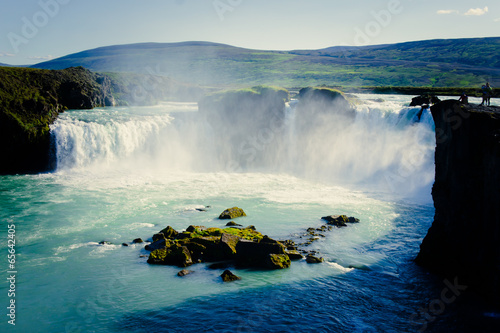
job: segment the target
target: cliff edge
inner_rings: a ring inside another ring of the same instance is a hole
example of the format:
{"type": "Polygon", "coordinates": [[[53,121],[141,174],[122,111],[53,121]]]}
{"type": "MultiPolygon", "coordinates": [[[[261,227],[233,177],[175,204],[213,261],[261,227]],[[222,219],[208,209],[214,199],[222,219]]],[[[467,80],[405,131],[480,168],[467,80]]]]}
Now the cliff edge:
{"type": "Polygon", "coordinates": [[[462,105],[456,100],[446,100],[431,107],[431,112],[434,119],[436,132],[435,169],[435,182],[432,192],[435,209],[434,221],[422,243],[416,260],[417,264],[425,267],[434,272],[452,279],[458,279],[459,285],[464,285],[491,299],[497,299],[500,294],[500,107],[485,107],[474,105],[462,105]]]}
{"type": "Polygon", "coordinates": [[[90,72],[82,67],[69,68],[64,70],[45,70],[10,67],[0,67],[0,154],[2,162],[0,164],[0,174],[27,173],[34,173],[48,171],[52,169],[50,158],[50,132],[49,125],[55,121],[59,113],[67,109],[89,109],[99,106],[107,106],[115,104],[112,92],[112,82],[107,76],[90,72]]]}

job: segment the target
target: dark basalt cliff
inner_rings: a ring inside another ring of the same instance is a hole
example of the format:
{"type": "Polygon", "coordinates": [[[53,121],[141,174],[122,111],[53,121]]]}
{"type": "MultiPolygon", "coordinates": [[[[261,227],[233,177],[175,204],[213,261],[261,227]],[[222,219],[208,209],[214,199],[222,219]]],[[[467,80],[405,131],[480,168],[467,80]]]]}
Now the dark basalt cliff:
{"type": "Polygon", "coordinates": [[[435,154],[435,166],[436,170],[435,181],[432,192],[435,208],[435,219],[421,245],[420,252],[416,259],[416,263],[448,278],[457,279],[460,285],[465,285],[489,298],[498,300],[500,293],[500,107],[485,107],[461,104],[453,100],[448,100],[430,107],[435,123],[437,144],[435,154]]]}
{"type": "Polygon", "coordinates": [[[0,154],[2,162],[0,164],[0,174],[25,173],[34,173],[48,171],[53,168],[50,158],[50,132],[49,125],[54,122],[59,113],[67,109],[89,109],[99,106],[113,105],[112,82],[107,76],[90,72],[82,67],[70,68],[63,70],[41,70],[24,68],[0,67],[0,154]]]}

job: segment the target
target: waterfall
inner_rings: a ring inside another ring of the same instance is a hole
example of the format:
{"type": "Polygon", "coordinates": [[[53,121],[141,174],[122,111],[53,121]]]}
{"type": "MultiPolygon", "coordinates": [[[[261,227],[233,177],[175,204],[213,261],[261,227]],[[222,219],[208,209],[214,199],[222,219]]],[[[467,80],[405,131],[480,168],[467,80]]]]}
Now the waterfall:
{"type": "Polygon", "coordinates": [[[401,97],[386,101],[374,101],[365,96],[363,102],[357,106],[354,120],[349,123],[331,123],[327,119],[311,130],[303,131],[296,111],[299,102],[294,100],[287,104],[283,124],[279,126],[264,126],[258,131],[246,132],[242,128],[237,142],[232,142],[223,133],[214,133],[210,126],[191,104],[189,112],[178,112],[181,104],[168,108],[106,108],[89,111],[71,111],[64,114],[52,125],[51,130],[55,138],[58,171],[112,169],[143,170],[170,170],[222,172],[285,172],[299,177],[342,184],[356,184],[408,195],[417,192],[429,193],[434,177],[433,155],[435,144],[433,122],[429,110],[424,110],[419,122],[415,117],[421,108],[403,107],[401,97]],[[229,149],[230,146],[237,147],[236,151],[229,149]]]}

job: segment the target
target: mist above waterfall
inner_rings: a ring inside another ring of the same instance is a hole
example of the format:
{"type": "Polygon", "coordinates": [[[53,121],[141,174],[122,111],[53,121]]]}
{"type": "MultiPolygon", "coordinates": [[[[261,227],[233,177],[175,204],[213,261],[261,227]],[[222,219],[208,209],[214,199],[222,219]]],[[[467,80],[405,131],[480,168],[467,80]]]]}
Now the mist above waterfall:
{"type": "MultiPolygon", "coordinates": [[[[419,123],[414,120],[419,108],[405,108],[406,98],[396,96],[382,96],[383,100],[373,101],[381,96],[359,95],[360,100],[351,113],[325,113],[320,110],[304,109],[303,101],[291,100],[281,111],[266,117],[266,113],[260,112],[233,114],[230,118],[226,114],[200,113],[194,103],[165,103],[155,107],[121,108],[106,108],[89,111],[70,111],[62,115],[52,127],[57,153],[58,172],[71,172],[75,171],[149,173],[181,171],[186,172],[205,172],[228,173],[241,172],[286,173],[299,177],[334,184],[367,187],[381,191],[395,193],[404,197],[422,196],[430,198],[430,190],[434,177],[433,155],[435,143],[432,118],[426,110],[419,123]]],[[[236,110],[245,110],[246,105],[237,105],[236,110]]]]}

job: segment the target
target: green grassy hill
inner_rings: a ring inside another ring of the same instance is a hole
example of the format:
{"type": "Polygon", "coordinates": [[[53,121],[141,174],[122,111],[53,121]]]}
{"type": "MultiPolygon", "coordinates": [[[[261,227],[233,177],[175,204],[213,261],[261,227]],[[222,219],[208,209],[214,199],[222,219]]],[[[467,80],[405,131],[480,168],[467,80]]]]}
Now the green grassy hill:
{"type": "Polygon", "coordinates": [[[94,71],[105,72],[131,72],[167,76],[180,81],[209,86],[248,86],[264,84],[291,87],[326,85],[331,86],[414,86],[441,87],[475,87],[487,80],[494,86],[500,86],[500,38],[474,38],[468,39],[433,40],[384,45],[357,47],[335,47],[319,50],[274,51],[253,50],[206,42],[160,43],[148,43],[102,47],[73,54],[32,66],[38,68],[61,69],[73,66],[83,66],[94,71]]]}

